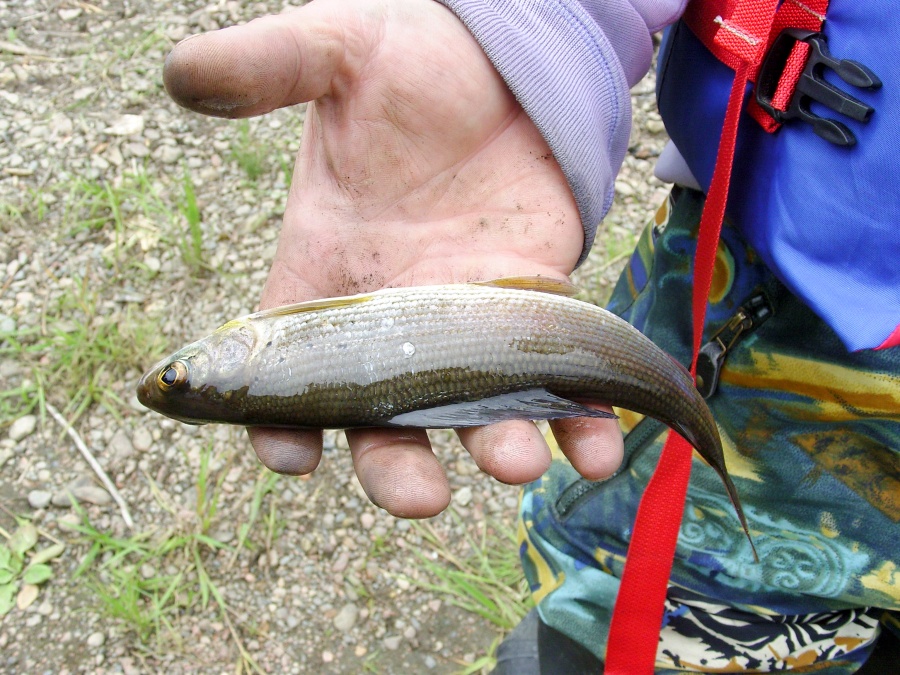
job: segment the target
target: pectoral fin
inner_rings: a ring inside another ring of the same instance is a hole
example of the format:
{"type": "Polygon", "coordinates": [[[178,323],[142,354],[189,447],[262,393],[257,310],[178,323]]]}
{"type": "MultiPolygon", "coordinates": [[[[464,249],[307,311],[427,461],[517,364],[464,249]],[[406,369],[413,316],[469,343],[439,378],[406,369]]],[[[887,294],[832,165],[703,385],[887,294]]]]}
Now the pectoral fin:
{"type": "Polygon", "coordinates": [[[472,402],[454,403],[443,406],[400,414],[384,422],[388,426],[428,428],[457,428],[479,426],[510,420],[543,420],[578,417],[617,418],[614,414],[594,409],[555,395],[544,389],[535,389],[490,397],[472,402]]]}

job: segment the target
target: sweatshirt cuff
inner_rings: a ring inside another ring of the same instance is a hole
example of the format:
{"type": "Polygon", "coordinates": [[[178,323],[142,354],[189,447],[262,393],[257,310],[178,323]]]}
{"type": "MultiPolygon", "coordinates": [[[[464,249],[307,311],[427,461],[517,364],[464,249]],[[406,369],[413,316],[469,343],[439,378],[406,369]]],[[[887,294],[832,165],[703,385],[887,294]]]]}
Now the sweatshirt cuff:
{"type": "Polygon", "coordinates": [[[586,259],[599,224],[613,202],[615,178],[627,150],[631,124],[629,84],[637,81],[648,69],[652,55],[652,43],[647,25],[628,0],[602,3],[602,17],[595,7],[592,14],[574,0],[438,0],[456,14],[475,38],[547,142],[572,189],[584,230],[584,246],[576,267],[586,259]],[[600,24],[610,26],[611,40],[600,24]]]}

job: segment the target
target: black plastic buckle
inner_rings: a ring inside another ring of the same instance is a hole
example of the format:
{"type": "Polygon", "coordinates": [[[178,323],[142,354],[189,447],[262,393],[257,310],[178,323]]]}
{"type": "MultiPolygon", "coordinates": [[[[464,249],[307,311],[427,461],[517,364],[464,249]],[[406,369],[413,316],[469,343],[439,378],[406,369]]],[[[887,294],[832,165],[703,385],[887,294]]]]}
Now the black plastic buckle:
{"type": "Polygon", "coordinates": [[[764,292],[756,292],[738,310],[712,337],[701,349],[697,357],[696,386],[702,397],[706,399],[712,396],[717,389],[724,362],[730,350],[749,332],[756,329],[773,315],[773,308],[764,292]]]}
{"type": "Polygon", "coordinates": [[[870,69],[856,61],[835,59],[828,50],[826,37],[823,33],[789,28],[781,32],[768,51],[758,74],[755,94],[757,103],[779,123],[797,118],[812,125],[815,133],[824,139],[837,145],[850,146],[855,145],[857,139],[850,129],[840,121],[822,117],[811,112],[810,105],[813,100],[836,112],[863,123],[868,121],[874,109],[826,81],[822,76],[825,67],[831,68],[846,84],[862,89],[876,89],[881,87],[881,81],[870,69]],[[804,42],[810,45],[809,57],[803,72],[798,80],[789,108],[785,112],[774,108],[772,102],[780,79],[792,50],[797,42],[804,42]]]}

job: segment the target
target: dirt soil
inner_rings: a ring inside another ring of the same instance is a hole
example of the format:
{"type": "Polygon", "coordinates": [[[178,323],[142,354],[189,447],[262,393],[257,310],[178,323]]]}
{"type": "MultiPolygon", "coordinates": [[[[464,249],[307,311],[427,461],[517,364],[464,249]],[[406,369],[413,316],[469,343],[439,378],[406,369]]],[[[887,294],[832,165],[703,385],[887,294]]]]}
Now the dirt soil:
{"type": "MultiPolygon", "coordinates": [[[[453,509],[422,526],[394,518],[369,503],[354,476],[342,433],[329,433],[321,467],[309,478],[278,477],[260,466],[242,430],[218,426],[189,427],[140,408],[132,392],[141,371],[165,353],[254,308],[274,250],[305,112],[301,106],[245,122],[204,118],[180,109],[167,98],[161,83],[162,60],[174,44],[187,36],[284,10],[283,2],[104,0],[6,0],[0,2],[0,450],[0,545],[20,548],[20,565],[7,575],[13,606],[0,619],[0,673],[278,672],[309,673],[457,673],[486,656],[503,630],[475,613],[453,606],[453,596],[422,586],[439,578],[424,560],[451,570],[450,556],[465,561],[485,548],[516,552],[508,533],[514,529],[518,490],[483,475],[448,432],[432,435],[454,492],[453,509]],[[82,439],[121,494],[133,526],[77,448],[66,427],[82,439]]],[[[616,207],[603,224],[592,256],[575,277],[594,301],[606,298],[640,231],[667,190],[650,173],[666,138],[654,105],[652,75],[634,89],[635,127],[631,148],[617,186],[616,207]]]]}

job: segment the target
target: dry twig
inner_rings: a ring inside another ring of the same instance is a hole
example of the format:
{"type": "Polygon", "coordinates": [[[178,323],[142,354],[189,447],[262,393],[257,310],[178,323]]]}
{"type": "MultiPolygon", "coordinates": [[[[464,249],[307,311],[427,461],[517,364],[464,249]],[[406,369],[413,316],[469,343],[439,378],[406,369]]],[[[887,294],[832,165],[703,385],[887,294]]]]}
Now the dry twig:
{"type": "Polygon", "coordinates": [[[46,401],[45,406],[47,410],[69,435],[85,459],[94,471],[119,507],[124,521],[129,529],[134,529],[134,524],[127,505],[124,499],[114,484],[93,455],[78,433],[52,404],[46,401]]]}

